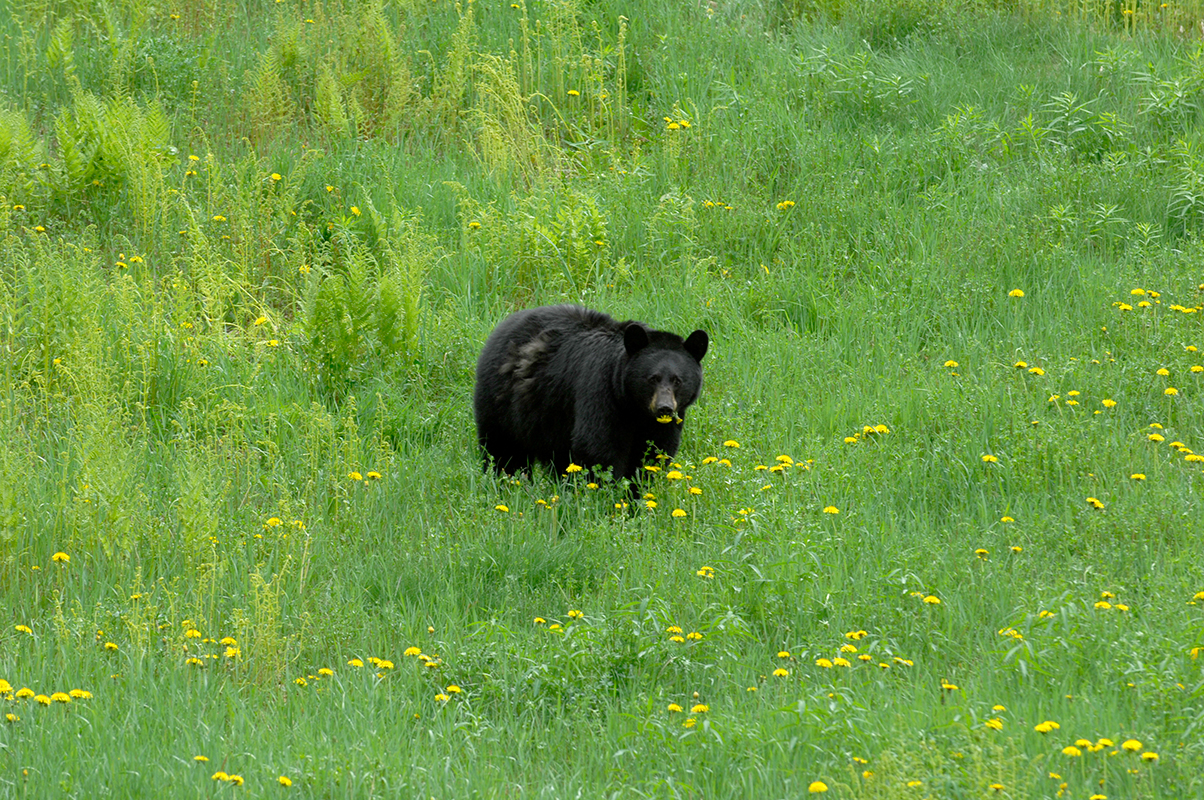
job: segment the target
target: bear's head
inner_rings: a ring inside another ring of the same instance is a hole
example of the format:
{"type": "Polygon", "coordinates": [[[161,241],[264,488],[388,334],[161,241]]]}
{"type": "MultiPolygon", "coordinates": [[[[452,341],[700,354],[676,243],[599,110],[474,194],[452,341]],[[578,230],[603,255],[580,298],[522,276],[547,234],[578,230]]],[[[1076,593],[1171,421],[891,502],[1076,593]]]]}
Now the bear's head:
{"type": "Polygon", "coordinates": [[[696,330],[684,339],[672,333],[648,329],[638,323],[629,323],[624,330],[624,343],[628,361],[624,374],[624,384],[628,401],[650,417],[662,422],[681,421],[685,411],[698,397],[702,382],[701,362],[707,351],[710,339],[705,331],[696,330]]]}

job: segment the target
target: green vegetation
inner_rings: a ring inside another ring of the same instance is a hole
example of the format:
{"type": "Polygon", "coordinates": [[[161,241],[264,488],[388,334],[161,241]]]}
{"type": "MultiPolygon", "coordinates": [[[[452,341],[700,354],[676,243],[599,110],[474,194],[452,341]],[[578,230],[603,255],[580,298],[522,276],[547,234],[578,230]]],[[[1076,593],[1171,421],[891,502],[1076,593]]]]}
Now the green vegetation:
{"type": "Polygon", "coordinates": [[[806,1],[625,4],[617,0],[149,3],[142,2],[0,2],[0,698],[0,797],[796,797],[812,790],[848,798],[1195,797],[1204,794],[1204,558],[1201,547],[1204,434],[1204,61],[1198,3],[806,1]],[[491,327],[513,308],[574,301],[676,331],[709,330],[706,383],[677,460],[647,480],[655,507],[577,475],[498,479],[480,468],[470,406],[475,358],[491,327]]]}

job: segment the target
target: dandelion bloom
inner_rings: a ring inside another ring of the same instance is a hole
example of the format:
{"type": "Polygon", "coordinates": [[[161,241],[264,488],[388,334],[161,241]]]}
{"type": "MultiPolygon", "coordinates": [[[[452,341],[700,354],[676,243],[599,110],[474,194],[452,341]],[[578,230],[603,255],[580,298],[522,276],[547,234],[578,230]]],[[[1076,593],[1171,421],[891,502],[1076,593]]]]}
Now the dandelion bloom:
{"type": "Polygon", "coordinates": [[[1142,750],[1143,746],[1140,741],[1134,739],[1130,739],[1125,741],[1121,744],[1121,748],[1130,752],[1136,752],[1142,750]]]}
{"type": "Polygon", "coordinates": [[[923,603],[931,605],[941,605],[941,600],[933,595],[928,595],[923,598],[923,603]]]}
{"type": "Polygon", "coordinates": [[[1094,497],[1087,497],[1086,501],[1088,505],[1097,510],[1104,510],[1104,505],[1101,501],[1094,497]]]}
{"type": "Polygon", "coordinates": [[[773,671],[772,675],[775,677],[788,677],[790,673],[788,669],[782,668],[778,668],[773,671]]]}
{"type": "Polygon", "coordinates": [[[998,731],[1003,729],[1004,723],[1000,718],[995,717],[987,720],[984,722],[985,727],[998,731]]]}
{"type": "Polygon", "coordinates": [[[696,570],[696,575],[700,577],[711,579],[714,577],[714,568],[705,565],[696,570]]]}
{"type": "Polygon", "coordinates": [[[997,456],[990,454],[983,454],[980,459],[985,463],[997,463],[999,459],[997,456]]]}
{"type": "Polygon", "coordinates": [[[1175,396],[1179,394],[1178,389],[1174,387],[1167,387],[1164,391],[1164,395],[1169,396],[1175,396]]]}
{"type": "Polygon", "coordinates": [[[565,470],[566,474],[570,474],[582,471],[583,467],[574,463],[570,463],[565,470]]]}
{"type": "Polygon", "coordinates": [[[70,556],[64,552],[59,551],[52,555],[51,560],[56,563],[69,563],[70,559],[70,556]]]}
{"type": "Polygon", "coordinates": [[[954,360],[948,360],[942,365],[946,368],[959,368],[959,363],[954,360]]]}
{"type": "Polygon", "coordinates": [[[740,448],[740,443],[735,440],[727,440],[723,442],[723,447],[736,448],[740,448]]]}
{"type": "Polygon", "coordinates": [[[32,635],[32,629],[28,626],[22,624],[18,624],[13,627],[17,632],[22,633],[28,634],[32,635]]]}
{"type": "Polygon", "coordinates": [[[1065,747],[1062,751],[1063,754],[1072,757],[1077,757],[1082,755],[1082,751],[1077,747],[1072,745],[1065,747]]]}
{"type": "Polygon", "coordinates": [[[697,641],[702,639],[703,635],[698,632],[691,632],[686,634],[686,638],[690,640],[697,641]]]}
{"type": "Polygon", "coordinates": [[[43,694],[35,695],[34,700],[38,703],[45,706],[49,706],[52,701],[50,697],[43,694]]]}
{"type": "Polygon", "coordinates": [[[830,505],[823,508],[823,513],[835,515],[840,513],[838,508],[830,505]]]}
{"type": "Polygon", "coordinates": [[[1137,481],[1142,481],[1146,480],[1146,475],[1142,473],[1134,473],[1130,475],[1130,479],[1137,481]]]}
{"type": "Polygon", "coordinates": [[[854,640],[859,640],[869,634],[865,631],[861,630],[854,631],[848,632],[845,635],[846,638],[854,640]]]}
{"type": "Polygon", "coordinates": [[[818,780],[811,783],[808,788],[808,793],[823,793],[828,791],[828,786],[821,781],[818,780]]]}
{"type": "Polygon", "coordinates": [[[1025,294],[1022,289],[1016,288],[1008,291],[1008,297],[1013,298],[1024,298],[1025,294]]]}
{"type": "Polygon", "coordinates": [[[693,714],[705,713],[709,711],[709,706],[702,704],[697,704],[692,707],[691,712],[693,714]]]}
{"type": "Polygon", "coordinates": [[[1141,757],[1143,761],[1150,762],[1154,762],[1159,759],[1159,755],[1154,752],[1144,752],[1141,757]]]}
{"type": "Polygon", "coordinates": [[[671,512],[671,516],[675,518],[683,518],[687,516],[687,512],[683,509],[677,508],[671,512]]]}
{"type": "Polygon", "coordinates": [[[821,657],[815,661],[815,664],[820,667],[829,669],[833,667],[833,662],[828,659],[821,657]]]}
{"type": "Polygon", "coordinates": [[[282,775],[277,778],[277,781],[281,787],[292,787],[292,781],[286,776],[282,775]]]}
{"type": "Polygon", "coordinates": [[[70,697],[77,699],[91,699],[92,695],[89,691],[80,689],[73,689],[68,693],[70,697]]]}
{"type": "Polygon", "coordinates": [[[214,773],[211,777],[212,780],[217,781],[222,781],[224,782],[230,779],[229,775],[223,771],[219,771],[214,773]]]}
{"type": "Polygon", "coordinates": [[[509,513],[509,507],[503,504],[499,504],[494,506],[495,510],[504,513],[509,513]]]}
{"type": "Polygon", "coordinates": [[[678,713],[683,711],[682,707],[675,703],[670,703],[667,707],[667,711],[670,713],[678,713]]]}

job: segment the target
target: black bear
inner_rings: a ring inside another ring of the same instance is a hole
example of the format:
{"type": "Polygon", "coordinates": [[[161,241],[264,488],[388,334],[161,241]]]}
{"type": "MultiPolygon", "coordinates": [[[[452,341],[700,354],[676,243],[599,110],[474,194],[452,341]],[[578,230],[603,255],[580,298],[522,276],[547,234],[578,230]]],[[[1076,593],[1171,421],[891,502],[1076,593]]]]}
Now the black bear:
{"type": "Polygon", "coordinates": [[[590,468],[610,469],[614,478],[633,478],[654,449],[672,457],[678,449],[685,412],[698,397],[702,381],[701,362],[710,344],[706,331],[696,330],[686,338],[633,321],[619,322],[603,313],[572,304],[520,310],[503,319],[487,340],[477,364],[474,406],[479,444],[498,472],[516,472],[538,461],[551,465],[560,475],[573,463],[590,468]]]}

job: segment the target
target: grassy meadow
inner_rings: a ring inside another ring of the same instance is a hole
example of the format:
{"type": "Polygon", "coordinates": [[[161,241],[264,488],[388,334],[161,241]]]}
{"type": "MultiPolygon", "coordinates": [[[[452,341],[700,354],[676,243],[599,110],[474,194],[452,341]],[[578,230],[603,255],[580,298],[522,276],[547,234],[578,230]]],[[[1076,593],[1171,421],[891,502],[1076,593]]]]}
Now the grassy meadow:
{"type": "Polygon", "coordinates": [[[631,798],[1204,798],[1204,505],[1204,191],[1204,6],[1197,2],[825,0],[480,0],[0,1],[0,706],[0,797],[631,798]],[[675,460],[648,474],[640,497],[578,475],[500,479],[482,469],[471,411],[474,361],[490,329],[512,309],[574,301],[677,332],[709,331],[704,387],[675,460]]]}

